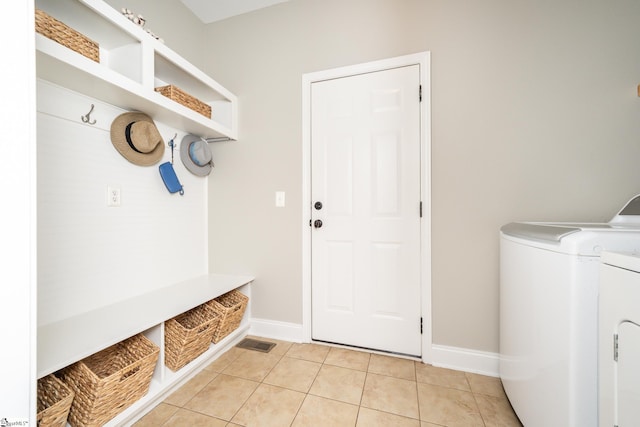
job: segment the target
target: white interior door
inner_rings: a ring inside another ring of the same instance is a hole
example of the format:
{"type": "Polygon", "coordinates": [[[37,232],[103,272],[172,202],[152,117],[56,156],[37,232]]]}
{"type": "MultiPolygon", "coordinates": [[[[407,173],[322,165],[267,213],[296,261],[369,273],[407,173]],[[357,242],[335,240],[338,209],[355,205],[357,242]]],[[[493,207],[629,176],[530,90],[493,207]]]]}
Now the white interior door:
{"type": "Polygon", "coordinates": [[[420,109],[420,70],[417,64],[312,83],[311,91],[311,181],[312,215],[311,257],[312,339],[417,356],[421,355],[421,272],[420,249],[421,237],[420,198],[421,194],[420,109]]]}

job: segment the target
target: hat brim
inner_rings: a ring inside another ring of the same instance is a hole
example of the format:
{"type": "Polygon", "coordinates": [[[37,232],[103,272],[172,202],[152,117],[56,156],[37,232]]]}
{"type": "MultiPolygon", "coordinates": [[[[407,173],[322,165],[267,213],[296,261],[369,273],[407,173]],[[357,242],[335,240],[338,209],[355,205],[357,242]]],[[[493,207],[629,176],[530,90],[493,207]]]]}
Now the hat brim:
{"type": "Polygon", "coordinates": [[[122,114],[115,118],[111,125],[111,140],[113,145],[120,154],[126,159],[132,163],[141,166],[150,166],[159,162],[163,157],[165,148],[163,139],[150,153],[141,153],[134,151],[128,143],[126,139],[125,129],[130,123],[142,121],[150,122],[155,126],[153,120],[146,114],[139,112],[128,112],[122,114]]]}
{"type": "Polygon", "coordinates": [[[206,165],[202,166],[197,165],[191,158],[189,154],[189,148],[192,143],[196,141],[200,140],[200,137],[192,134],[188,134],[183,137],[180,147],[180,156],[183,163],[186,168],[192,173],[197,176],[207,176],[211,173],[212,167],[210,163],[206,165]]]}

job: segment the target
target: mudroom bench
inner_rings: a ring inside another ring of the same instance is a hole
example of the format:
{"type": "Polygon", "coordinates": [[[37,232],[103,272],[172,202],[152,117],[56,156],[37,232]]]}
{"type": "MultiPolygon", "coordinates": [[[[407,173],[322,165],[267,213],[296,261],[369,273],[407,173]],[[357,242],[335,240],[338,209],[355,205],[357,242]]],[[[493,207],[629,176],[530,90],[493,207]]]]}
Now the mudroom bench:
{"type": "Polygon", "coordinates": [[[164,325],[165,321],[223,294],[235,289],[250,297],[250,285],[255,278],[248,276],[209,274],[184,281],[93,310],[47,324],[39,325],[37,334],[38,356],[37,370],[39,379],[136,334],[142,333],[161,349],[148,394],[109,422],[109,426],[126,425],[136,420],[202,369],[206,364],[246,335],[249,328],[249,306],[239,328],[217,343],[212,345],[206,352],[176,372],[166,367],[164,361],[164,325]]]}
{"type": "Polygon", "coordinates": [[[238,103],[235,95],[103,0],[35,0],[35,34],[38,110],[38,157],[48,159],[38,165],[38,277],[37,378],[42,378],[137,334],[142,334],[161,348],[148,393],[110,421],[107,426],[130,425],[228,348],[242,339],[249,329],[250,299],[239,327],[211,346],[202,354],[175,372],[165,366],[165,321],[235,289],[250,298],[251,276],[211,274],[198,275],[207,270],[207,234],[200,232],[208,225],[206,180],[183,175],[190,191],[181,200],[158,190],[157,182],[142,170],[130,167],[114,152],[109,139],[110,122],[123,111],[142,111],[163,125],[166,142],[173,135],[193,134],[212,142],[238,139],[238,103]],[[104,192],[113,183],[126,188],[128,200],[116,208],[105,203],[104,192]],[[92,241],[100,242],[103,253],[117,253],[107,268],[85,244],[92,241]],[[152,266],[135,264],[133,255],[141,253],[157,261],[152,266]],[[155,232],[173,230],[176,218],[186,218],[179,233],[155,232]],[[179,256],[170,258],[163,248],[172,248],[179,256]],[[186,100],[172,94],[179,89],[187,95],[186,100]],[[72,182],[72,188],[58,183],[72,182]],[[140,275],[132,279],[130,272],[140,275]]]}

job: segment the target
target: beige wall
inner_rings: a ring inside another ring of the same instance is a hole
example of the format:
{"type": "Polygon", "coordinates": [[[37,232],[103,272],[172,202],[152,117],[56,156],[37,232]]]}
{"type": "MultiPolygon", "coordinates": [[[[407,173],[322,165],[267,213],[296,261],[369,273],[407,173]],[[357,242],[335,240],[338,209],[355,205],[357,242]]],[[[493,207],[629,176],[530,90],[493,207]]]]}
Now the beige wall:
{"type": "Polygon", "coordinates": [[[635,1],[441,0],[294,0],[273,7],[209,25],[206,32],[207,70],[240,98],[240,141],[212,145],[217,167],[210,179],[210,264],[214,270],[249,271],[257,276],[253,309],[256,317],[296,323],[302,323],[301,290],[301,148],[301,78],[303,73],[427,50],[432,52],[433,312],[434,341],[438,344],[498,352],[498,229],[504,223],[517,220],[555,220],[606,221],[640,188],[640,101],[635,93],[640,77],[640,3],[635,1]],[[287,191],[287,208],[274,208],[274,191],[287,191]]]}
{"type": "MultiPolygon", "coordinates": [[[[256,274],[252,312],[255,317],[293,323],[302,323],[301,252],[302,209],[301,204],[301,79],[303,73],[423,51],[432,51],[432,113],[433,323],[435,344],[498,352],[498,228],[506,222],[520,220],[607,221],[640,187],[640,101],[635,92],[640,79],[640,2],[629,0],[594,1],[562,0],[293,0],[272,7],[209,25],[197,37],[204,69],[240,97],[240,137],[238,142],[212,144],[216,167],[210,178],[210,264],[212,271],[245,272],[256,274]],[[274,191],[286,191],[287,207],[274,208],[274,191]]],[[[183,23],[167,31],[167,44],[194,57],[183,23]]]]}

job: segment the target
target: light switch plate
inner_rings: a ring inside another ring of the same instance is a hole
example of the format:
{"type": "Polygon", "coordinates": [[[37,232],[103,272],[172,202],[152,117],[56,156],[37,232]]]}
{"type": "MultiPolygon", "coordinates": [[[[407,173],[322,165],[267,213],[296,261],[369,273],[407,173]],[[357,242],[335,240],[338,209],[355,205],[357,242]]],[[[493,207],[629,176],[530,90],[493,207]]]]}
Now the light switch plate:
{"type": "Polygon", "coordinates": [[[285,192],[283,191],[276,191],[275,196],[275,206],[278,207],[284,207],[285,205],[285,192]]]}

